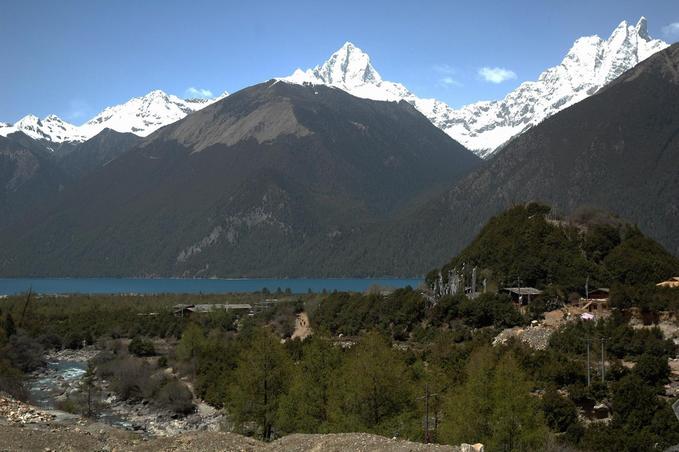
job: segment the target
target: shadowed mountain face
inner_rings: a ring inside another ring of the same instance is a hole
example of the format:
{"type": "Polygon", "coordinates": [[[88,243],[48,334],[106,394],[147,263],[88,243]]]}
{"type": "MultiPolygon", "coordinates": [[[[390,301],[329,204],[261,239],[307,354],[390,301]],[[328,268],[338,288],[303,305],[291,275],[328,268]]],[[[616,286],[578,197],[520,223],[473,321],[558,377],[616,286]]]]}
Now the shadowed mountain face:
{"type": "Polygon", "coordinates": [[[143,139],[131,133],[122,133],[114,131],[110,129],[105,129],[98,134],[85,142],[77,144],[73,150],[59,158],[59,165],[70,174],[76,177],[81,177],[87,173],[107,164],[124,153],[143,139]]]}
{"type": "MultiPolygon", "coordinates": [[[[246,89],[157,131],[134,148],[87,175],[41,218],[11,229],[0,238],[8,253],[0,258],[0,273],[8,275],[102,275],[297,276],[322,274],[317,265],[346,237],[377,223],[387,222],[398,211],[408,211],[478,165],[479,159],[443,133],[407,103],[381,102],[359,99],[337,89],[269,82],[246,89]]],[[[341,264],[324,273],[337,275],[359,275],[349,266],[341,264]]]]}
{"type": "Polygon", "coordinates": [[[49,151],[40,143],[19,132],[12,134],[7,137],[0,137],[0,231],[12,222],[21,218],[32,211],[35,206],[48,204],[54,202],[60,191],[71,181],[68,177],[59,167],[51,156],[49,151]]]}
{"type": "Polygon", "coordinates": [[[84,143],[53,143],[43,140],[36,140],[20,132],[13,133],[5,137],[0,137],[0,230],[17,221],[29,221],[40,216],[41,212],[57,204],[66,190],[90,172],[102,166],[121,155],[142,139],[134,135],[118,133],[107,129],[84,143]]]}
{"type": "Polygon", "coordinates": [[[675,44],[627,72],[599,93],[557,114],[513,140],[493,158],[459,182],[442,196],[430,202],[411,215],[365,239],[367,255],[380,252],[371,243],[382,243],[378,248],[390,251],[381,261],[398,273],[424,272],[446,261],[468,243],[490,217],[515,204],[531,201],[539,201],[553,205],[558,213],[566,214],[582,206],[590,206],[610,211],[638,225],[642,231],[657,240],[675,255],[679,254],[679,236],[676,231],[679,220],[679,45],[675,44]],[[407,253],[392,244],[410,243],[407,253]]]}

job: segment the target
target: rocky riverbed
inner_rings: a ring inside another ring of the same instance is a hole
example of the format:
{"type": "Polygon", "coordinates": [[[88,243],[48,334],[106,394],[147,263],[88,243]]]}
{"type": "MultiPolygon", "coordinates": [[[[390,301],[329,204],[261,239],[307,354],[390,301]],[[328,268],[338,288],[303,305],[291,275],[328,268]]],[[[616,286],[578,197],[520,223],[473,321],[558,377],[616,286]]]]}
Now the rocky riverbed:
{"type": "MultiPolygon", "coordinates": [[[[219,431],[224,417],[221,412],[198,399],[194,398],[195,412],[185,416],[179,416],[174,413],[159,409],[144,399],[138,403],[132,403],[119,399],[110,388],[110,381],[97,381],[96,421],[139,433],[156,436],[169,436],[192,431],[219,431]]],[[[79,395],[82,378],[86,371],[88,361],[94,359],[99,352],[95,347],[88,347],[78,350],[66,350],[50,352],[43,357],[47,365],[32,374],[29,385],[32,403],[43,410],[58,410],[68,406],[67,401],[79,395]]]]}

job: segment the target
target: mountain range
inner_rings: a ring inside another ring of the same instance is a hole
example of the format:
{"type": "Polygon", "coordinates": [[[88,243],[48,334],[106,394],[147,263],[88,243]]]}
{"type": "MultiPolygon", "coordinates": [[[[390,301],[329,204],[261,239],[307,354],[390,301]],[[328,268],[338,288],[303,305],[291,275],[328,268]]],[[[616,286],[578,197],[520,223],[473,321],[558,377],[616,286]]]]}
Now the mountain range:
{"type": "MultiPolygon", "coordinates": [[[[438,100],[419,98],[400,83],[383,80],[372,64],[369,55],[348,41],[324,63],[306,71],[298,69],[291,76],[280,78],[288,82],[319,84],[336,87],[358,97],[376,100],[397,101],[404,100],[415,106],[435,125],[476,154],[485,158],[509,140],[557,112],[595,93],[624,72],[669,45],[648,35],[646,18],[641,17],[635,26],[622,21],[606,40],[593,35],[577,39],[560,64],[543,72],[536,81],[526,81],[500,100],[478,102],[455,109],[438,100]]],[[[29,114],[14,124],[0,123],[0,137],[20,130],[35,139],[51,143],[84,142],[106,128],[125,133],[129,132],[143,137],[227,96],[226,92],[214,99],[183,99],[155,90],[142,97],[134,98],[123,104],[107,108],[81,126],[75,126],[54,115],[41,119],[29,114]]]]}
{"type": "MultiPolygon", "coordinates": [[[[672,226],[679,220],[679,102],[679,43],[645,57],[650,48],[665,44],[648,38],[643,20],[633,27],[623,23],[607,41],[586,37],[569,65],[555,69],[539,85],[571,75],[583,88],[568,95],[564,105],[489,153],[471,152],[432,122],[412,98],[377,100],[369,98],[384,87],[401,86],[382,81],[365,54],[350,43],[317,69],[254,85],[214,101],[185,101],[158,91],[108,110],[79,128],[79,140],[51,141],[75,133],[54,116],[38,122],[26,120],[0,138],[0,276],[215,276],[228,277],[413,276],[442,264],[469,242],[490,217],[513,205],[536,201],[550,204],[560,214],[603,209],[634,223],[677,255],[679,241],[672,226]],[[593,59],[599,79],[574,76],[591,42],[604,47],[593,59]],[[354,95],[346,84],[364,80],[354,95]],[[642,61],[623,72],[634,59],[642,61]]],[[[514,99],[524,99],[526,118],[534,118],[536,101],[519,94],[514,99]]]]}
{"type": "Polygon", "coordinates": [[[525,82],[500,100],[478,102],[456,109],[436,99],[423,99],[418,97],[401,84],[384,80],[373,66],[369,56],[350,42],[346,43],[324,63],[306,71],[299,69],[289,76],[281,79],[295,83],[324,84],[342,89],[356,96],[370,99],[395,101],[404,100],[412,104],[438,127],[481,157],[487,157],[507,141],[559,111],[593,94],[626,71],[655,53],[667,47],[667,43],[649,36],[647,30],[647,21],[643,16],[635,26],[623,21],[615,28],[609,38],[605,40],[595,35],[577,39],[560,64],[543,72],[536,81],[525,82]]]}
{"type": "Polygon", "coordinates": [[[28,115],[13,124],[5,123],[0,123],[0,136],[5,136],[17,132],[22,132],[32,138],[50,143],[83,142],[93,137],[105,129],[109,129],[124,133],[131,133],[143,137],[166,125],[170,124],[227,96],[227,91],[215,99],[182,99],[159,90],[154,90],[144,96],[133,98],[123,104],[108,107],[81,126],[72,125],[53,114],[41,119],[33,115],[28,115]]]}

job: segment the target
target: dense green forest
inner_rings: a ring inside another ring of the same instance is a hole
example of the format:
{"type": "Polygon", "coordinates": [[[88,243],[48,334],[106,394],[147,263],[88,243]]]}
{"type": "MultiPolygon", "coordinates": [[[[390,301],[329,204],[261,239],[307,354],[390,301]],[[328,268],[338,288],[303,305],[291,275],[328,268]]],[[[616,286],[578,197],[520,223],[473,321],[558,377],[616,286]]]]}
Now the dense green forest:
{"type": "MultiPolygon", "coordinates": [[[[567,219],[560,219],[550,214],[550,207],[538,204],[516,206],[490,220],[471,244],[440,270],[445,279],[452,268],[461,269],[464,263],[468,271],[477,266],[480,275],[496,285],[510,286],[519,281],[524,285],[541,288],[552,286],[564,290],[583,290],[588,276],[591,287],[610,287],[616,284],[633,285],[654,284],[675,275],[679,266],[679,259],[669,253],[653,240],[644,236],[639,229],[616,218],[596,211],[582,211],[567,219]]],[[[439,270],[434,270],[426,277],[430,283],[438,274],[439,270]]]]}

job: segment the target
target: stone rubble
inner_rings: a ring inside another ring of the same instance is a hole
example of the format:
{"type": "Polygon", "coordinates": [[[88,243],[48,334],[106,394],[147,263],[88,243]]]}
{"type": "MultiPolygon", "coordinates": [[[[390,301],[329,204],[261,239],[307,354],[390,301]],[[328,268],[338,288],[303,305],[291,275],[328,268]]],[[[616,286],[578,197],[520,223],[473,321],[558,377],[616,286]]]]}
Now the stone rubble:
{"type": "Polygon", "coordinates": [[[512,338],[517,338],[528,345],[532,348],[538,350],[544,350],[548,347],[549,339],[555,330],[537,325],[525,328],[517,327],[505,329],[493,339],[493,346],[504,345],[512,338]]]}
{"type": "Polygon", "coordinates": [[[20,424],[45,423],[54,420],[55,415],[36,409],[36,408],[16,400],[9,396],[4,394],[0,394],[0,417],[4,417],[11,423],[20,424]]]}

